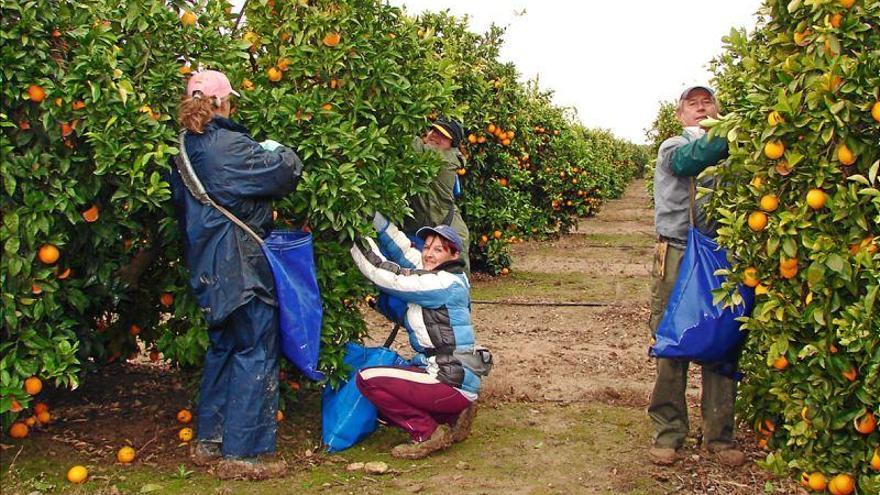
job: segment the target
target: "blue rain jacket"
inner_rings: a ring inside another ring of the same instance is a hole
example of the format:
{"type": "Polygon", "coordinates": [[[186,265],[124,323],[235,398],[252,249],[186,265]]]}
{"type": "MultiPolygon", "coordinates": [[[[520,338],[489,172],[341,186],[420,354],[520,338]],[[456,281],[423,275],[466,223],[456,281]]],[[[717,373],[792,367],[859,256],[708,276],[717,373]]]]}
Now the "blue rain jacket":
{"type": "MultiPolygon", "coordinates": [[[[221,323],[229,314],[255,297],[276,306],[273,276],[259,243],[213,207],[201,204],[187,190],[174,164],[169,179],[172,189],[172,199],[177,209],[179,224],[183,232],[185,256],[190,275],[189,283],[209,325],[213,327],[221,323]]],[[[294,151],[282,146],[268,152],[250,137],[245,127],[226,118],[216,116],[208,124],[202,134],[186,133],[185,142],[191,164],[208,193],[216,202],[230,211],[264,238],[273,227],[271,200],[280,198],[295,191],[302,172],[302,163],[294,151]]]]}

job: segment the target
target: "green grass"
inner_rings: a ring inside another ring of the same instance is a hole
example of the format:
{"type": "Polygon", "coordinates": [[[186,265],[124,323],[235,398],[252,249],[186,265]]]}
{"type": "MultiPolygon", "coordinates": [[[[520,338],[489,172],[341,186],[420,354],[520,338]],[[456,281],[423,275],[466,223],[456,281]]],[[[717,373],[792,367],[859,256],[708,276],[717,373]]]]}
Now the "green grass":
{"type": "Polygon", "coordinates": [[[422,461],[397,461],[388,454],[391,447],[405,439],[399,430],[383,428],[355,447],[336,455],[316,454],[308,459],[302,455],[307,446],[282,443],[282,450],[291,465],[291,471],[285,478],[260,482],[221,482],[193,467],[194,473],[185,479],[179,479],[173,466],[146,466],[137,461],[131,466],[91,462],[65,445],[40,440],[40,449],[28,449],[17,459],[12,474],[7,472],[12,456],[6,451],[0,464],[3,473],[2,490],[3,494],[54,493],[89,494],[112,492],[113,487],[121,493],[143,493],[203,495],[217,493],[239,494],[350,493],[431,493],[595,493],[642,495],[662,493],[661,488],[641,466],[639,445],[648,445],[650,437],[648,422],[642,411],[599,404],[558,406],[551,404],[507,404],[496,408],[484,407],[477,418],[472,436],[466,441],[422,461]],[[394,472],[381,476],[346,472],[348,462],[385,461],[394,472]],[[67,467],[80,463],[89,466],[91,477],[84,485],[74,487],[64,480],[67,467]]]}

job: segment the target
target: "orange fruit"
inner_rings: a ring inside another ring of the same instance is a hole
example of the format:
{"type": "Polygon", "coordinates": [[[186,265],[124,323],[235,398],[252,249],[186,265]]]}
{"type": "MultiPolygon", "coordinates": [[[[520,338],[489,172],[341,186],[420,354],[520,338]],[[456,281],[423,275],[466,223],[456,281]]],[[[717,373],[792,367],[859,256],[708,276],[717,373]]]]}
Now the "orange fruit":
{"type": "Polygon", "coordinates": [[[748,220],[748,225],[751,230],[755,232],[759,232],[765,229],[768,221],[768,217],[764,212],[758,211],[754,211],[749,215],[748,220]]]}
{"type": "Polygon", "coordinates": [[[34,413],[37,414],[48,411],[49,409],[47,404],[40,402],[39,402],[34,405],[34,413]]]}
{"type": "Polygon", "coordinates": [[[459,176],[463,176],[466,175],[467,172],[465,168],[460,168],[456,170],[456,172],[459,176]]]}
{"type": "Polygon", "coordinates": [[[37,425],[37,420],[36,416],[31,416],[25,419],[25,423],[29,428],[37,425]]]}
{"type": "Polygon", "coordinates": [[[286,58],[282,57],[278,61],[276,65],[281,71],[287,71],[289,67],[290,63],[290,60],[286,58]]]}
{"type": "Polygon", "coordinates": [[[320,108],[325,111],[331,111],[333,107],[331,103],[326,103],[320,108]]]}
{"type": "Polygon", "coordinates": [[[179,68],[179,73],[182,75],[186,75],[190,73],[191,73],[192,70],[190,66],[184,65],[179,68]]]}
{"type": "Polygon", "coordinates": [[[35,376],[31,376],[25,380],[24,384],[24,388],[26,392],[30,395],[36,395],[41,392],[43,386],[41,380],[35,376]]]}
{"type": "Polygon", "coordinates": [[[136,324],[132,324],[129,329],[129,334],[132,336],[136,336],[141,332],[141,328],[136,324]]]}
{"type": "Polygon", "coordinates": [[[68,481],[74,484],[80,484],[86,481],[88,477],[88,470],[84,466],[78,465],[71,468],[67,473],[67,477],[68,481]]]}
{"type": "Polygon", "coordinates": [[[32,283],[32,286],[31,291],[33,295],[38,295],[42,294],[43,291],[41,287],[36,283],[32,283]]]}
{"type": "Polygon", "coordinates": [[[478,143],[482,144],[486,142],[486,137],[484,136],[479,136],[477,139],[477,143],[478,143]]]}
{"type": "Polygon", "coordinates": [[[336,32],[333,32],[326,35],[322,40],[324,45],[330,47],[334,47],[338,45],[341,40],[340,34],[336,32]]]}
{"type": "Polygon", "coordinates": [[[515,131],[510,130],[512,131],[507,131],[506,136],[506,138],[510,140],[514,139],[515,135],[515,131]]]}
{"type": "Polygon", "coordinates": [[[793,41],[799,46],[805,46],[808,42],[807,38],[812,34],[810,29],[807,29],[802,32],[795,32],[793,35],[793,41]]]}
{"type": "Polygon", "coordinates": [[[24,423],[20,422],[16,422],[11,425],[9,432],[9,436],[14,439],[23,439],[27,437],[29,432],[28,426],[24,423]]]}
{"type": "Polygon", "coordinates": [[[186,26],[190,26],[194,25],[197,21],[197,16],[191,11],[187,10],[181,15],[180,20],[182,24],[186,26]]]}
{"type": "Polygon", "coordinates": [[[841,373],[847,380],[851,381],[851,382],[856,380],[857,376],[857,369],[856,367],[852,367],[848,370],[841,373]]]}
{"type": "Polygon", "coordinates": [[[72,109],[76,111],[77,110],[81,110],[85,108],[86,104],[81,100],[75,100],[71,105],[72,109]]]}
{"type": "Polygon", "coordinates": [[[777,159],[782,157],[785,150],[785,144],[778,140],[773,141],[769,142],[764,146],[764,152],[765,156],[771,159],[777,159]]]}
{"type": "Polygon", "coordinates": [[[501,144],[504,146],[508,146],[511,144],[511,140],[507,138],[503,138],[505,139],[502,139],[501,144]]]}
{"type": "Polygon", "coordinates": [[[99,216],[99,208],[94,203],[91,207],[81,213],[84,220],[88,223],[92,223],[98,220],[99,216]]]}
{"type": "Polygon", "coordinates": [[[158,362],[160,357],[159,351],[153,350],[149,353],[149,358],[151,362],[158,362]]]}
{"type": "Polygon", "coordinates": [[[832,354],[836,354],[838,351],[838,349],[836,345],[832,344],[830,344],[828,348],[829,352],[832,354]]]}
{"type": "Polygon", "coordinates": [[[489,240],[488,236],[484,235],[483,234],[480,238],[480,243],[481,245],[485,245],[487,244],[489,240]]]}
{"type": "Polygon", "coordinates": [[[825,205],[827,200],[826,196],[823,190],[814,188],[807,192],[806,199],[808,206],[814,210],[822,209],[825,205]]]}
{"type": "Polygon", "coordinates": [[[769,125],[775,126],[785,121],[779,112],[774,110],[768,114],[767,120],[769,125]]]}
{"type": "Polygon", "coordinates": [[[800,480],[801,481],[801,485],[806,488],[809,488],[809,483],[810,473],[804,472],[802,472],[800,480]]]}
{"type": "Polygon", "coordinates": [[[339,86],[339,80],[335,78],[334,78],[330,80],[330,84],[329,84],[331,89],[337,89],[339,86]]]}
{"type": "Polygon", "coordinates": [[[868,435],[872,433],[876,428],[877,423],[875,416],[870,412],[868,412],[860,418],[858,417],[854,419],[853,423],[856,431],[864,435],[868,435]]]}
{"type": "Polygon", "coordinates": [[[254,88],[254,83],[250,80],[245,78],[242,82],[242,88],[247,91],[253,90],[254,88]]]}
{"type": "Polygon", "coordinates": [[[45,100],[46,94],[42,87],[38,85],[30,85],[28,88],[28,93],[30,100],[36,103],[40,103],[45,100]]]}
{"type": "Polygon", "coordinates": [[[297,391],[300,390],[300,384],[297,382],[292,380],[288,380],[287,383],[288,387],[293,391],[297,391]]]}
{"type": "Polygon", "coordinates": [[[487,132],[494,135],[495,131],[496,131],[496,127],[495,125],[490,123],[486,128],[487,132]]]}
{"type": "Polygon", "coordinates": [[[754,267],[748,267],[743,272],[743,284],[749,287],[755,288],[760,284],[760,280],[757,275],[757,269],[754,267]]]}
{"type": "Polygon", "coordinates": [[[807,484],[809,488],[815,491],[825,491],[827,483],[825,476],[821,473],[815,472],[811,474],[810,473],[807,484]]]}
{"type": "Polygon", "coordinates": [[[279,422],[283,421],[284,417],[283,410],[282,412],[279,408],[276,413],[276,421],[279,422]]]}
{"type": "Polygon", "coordinates": [[[789,164],[788,161],[783,159],[778,161],[774,167],[775,171],[779,174],[784,177],[789,175],[793,169],[789,164]]]}
{"type": "Polygon", "coordinates": [[[498,230],[495,230],[493,233],[493,237],[496,239],[500,239],[502,236],[502,232],[498,230]]]}
{"type": "Polygon", "coordinates": [[[180,441],[185,443],[191,441],[193,437],[193,429],[186,427],[179,430],[178,437],[180,441]]]}
{"type": "Polygon", "coordinates": [[[117,453],[117,458],[118,462],[125,464],[131,463],[135,459],[136,453],[134,449],[129,446],[127,446],[120,449],[117,453]]]}
{"type": "Polygon", "coordinates": [[[503,268],[502,268],[501,272],[500,272],[502,276],[505,276],[509,274],[510,272],[509,268],[505,267],[503,268]]]}
{"type": "Polygon", "coordinates": [[[165,307],[171,307],[174,301],[174,299],[173,295],[167,292],[163,293],[162,293],[159,299],[160,300],[160,304],[165,307]]]}
{"type": "Polygon", "coordinates": [[[773,361],[772,365],[775,369],[780,370],[784,370],[789,366],[789,362],[785,356],[780,356],[773,361]]]}
{"type": "Polygon", "coordinates": [[[51,414],[47,411],[49,410],[46,410],[36,414],[37,420],[40,424],[48,424],[51,420],[51,414]]]}
{"type": "Polygon", "coordinates": [[[10,411],[14,413],[15,413],[19,412],[23,410],[23,408],[19,402],[17,400],[13,399],[10,405],[10,411]]]}
{"type": "Polygon", "coordinates": [[[840,0],[840,4],[843,8],[848,9],[852,7],[856,2],[856,0],[840,0]]]}
{"type": "Polygon", "coordinates": [[[183,424],[187,424],[191,422],[192,418],[192,415],[190,411],[186,409],[182,409],[177,413],[176,417],[179,422],[183,424]]]}
{"type": "Polygon", "coordinates": [[[42,245],[39,249],[38,254],[38,259],[43,263],[47,265],[53,264],[57,262],[60,256],[60,251],[55,245],[48,243],[42,245]]]}
{"type": "Polygon", "coordinates": [[[763,196],[760,200],[760,209],[766,212],[772,212],[776,210],[779,205],[779,201],[778,197],[774,194],[768,194],[763,196]]]}
{"type": "Polygon", "coordinates": [[[880,101],[877,101],[872,105],[871,110],[871,114],[874,120],[880,123],[880,101]]]}
{"type": "Polygon", "coordinates": [[[64,137],[68,136],[73,133],[73,125],[70,123],[65,122],[60,124],[60,130],[62,137],[64,137]]]}
{"type": "Polygon", "coordinates": [[[836,14],[832,15],[829,21],[830,25],[834,28],[839,28],[842,22],[842,14],[838,13],[834,13],[836,14]]]}
{"type": "Polygon", "coordinates": [[[845,143],[841,143],[837,148],[837,151],[836,155],[838,160],[841,164],[845,166],[849,166],[856,162],[856,158],[852,151],[847,147],[845,143]]]}
{"type": "Polygon", "coordinates": [[[282,72],[276,67],[271,67],[267,69],[267,76],[269,80],[273,82],[279,82],[282,78],[282,72]]]}
{"type": "Polygon", "coordinates": [[[880,471],[880,449],[875,449],[874,453],[870,462],[870,467],[876,471],[880,471]]]}
{"type": "Polygon", "coordinates": [[[828,489],[832,495],[849,495],[853,493],[855,489],[855,483],[852,477],[846,474],[839,474],[834,476],[828,484],[828,489]]]}
{"type": "Polygon", "coordinates": [[[477,141],[477,136],[473,134],[469,134],[467,138],[468,142],[471,144],[475,144],[477,141]]]}
{"type": "Polygon", "coordinates": [[[507,187],[508,185],[508,180],[505,178],[500,178],[499,177],[498,182],[502,187],[507,187]]]}

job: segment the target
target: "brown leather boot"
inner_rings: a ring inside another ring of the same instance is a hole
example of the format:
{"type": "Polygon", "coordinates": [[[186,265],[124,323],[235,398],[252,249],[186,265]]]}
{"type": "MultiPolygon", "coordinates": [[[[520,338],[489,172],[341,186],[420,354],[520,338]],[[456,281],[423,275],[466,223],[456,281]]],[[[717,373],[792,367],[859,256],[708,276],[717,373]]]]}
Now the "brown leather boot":
{"type": "Polygon", "coordinates": [[[219,460],[221,457],[220,443],[195,440],[190,445],[190,456],[194,464],[201,467],[207,466],[219,460]]]}
{"type": "Polygon", "coordinates": [[[439,425],[428,440],[420,442],[401,444],[392,449],[391,454],[394,458],[413,459],[420,459],[425,457],[436,451],[444,449],[452,444],[452,435],[450,427],[446,425],[439,425]]]}
{"type": "Polygon", "coordinates": [[[747,459],[744,453],[731,444],[724,444],[716,446],[712,446],[708,450],[715,455],[718,461],[722,464],[729,467],[738,467],[744,465],[747,459]]]}
{"type": "Polygon", "coordinates": [[[678,459],[678,453],[676,449],[672,448],[653,446],[648,453],[649,458],[653,464],[661,466],[669,466],[675,463],[678,459]]]}
{"type": "Polygon", "coordinates": [[[452,428],[452,441],[455,443],[461,442],[469,436],[471,429],[477,410],[477,404],[475,400],[465,410],[461,412],[452,428]]]}

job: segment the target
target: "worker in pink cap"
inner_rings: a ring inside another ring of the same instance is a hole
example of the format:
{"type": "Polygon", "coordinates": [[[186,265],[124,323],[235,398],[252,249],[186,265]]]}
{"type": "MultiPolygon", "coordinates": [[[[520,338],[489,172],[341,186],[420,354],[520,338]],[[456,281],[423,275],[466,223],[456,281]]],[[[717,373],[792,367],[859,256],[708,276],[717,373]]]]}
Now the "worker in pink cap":
{"type": "Polygon", "coordinates": [[[180,154],[175,160],[169,180],[184,240],[184,252],[189,274],[189,284],[208,324],[210,345],[204,361],[197,416],[197,436],[191,447],[193,461],[208,467],[221,478],[260,479],[283,475],[287,464],[273,458],[276,446],[279,357],[279,328],[274,281],[271,270],[258,242],[215,207],[196,198],[191,174],[195,175],[213,201],[235,215],[260,236],[265,237],[272,228],[272,202],[294,192],[302,172],[302,163],[293,150],[271,141],[261,144],[252,139],[246,128],[230,119],[231,98],[237,95],[226,76],[220,72],[207,70],[194,74],[180,103],[178,117],[183,129],[180,154]],[[182,172],[189,178],[184,184],[182,172]]]}

